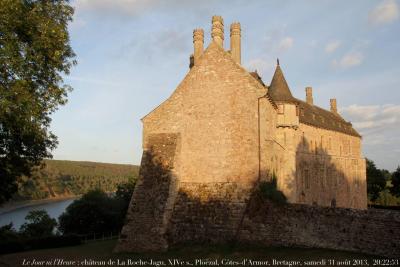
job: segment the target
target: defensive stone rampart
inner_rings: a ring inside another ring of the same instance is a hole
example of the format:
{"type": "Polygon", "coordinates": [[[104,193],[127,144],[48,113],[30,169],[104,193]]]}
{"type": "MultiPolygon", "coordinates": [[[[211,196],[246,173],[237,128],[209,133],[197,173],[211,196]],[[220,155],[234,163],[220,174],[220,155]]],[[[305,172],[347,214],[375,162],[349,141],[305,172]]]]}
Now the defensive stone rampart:
{"type": "Polygon", "coordinates": [[[361,210],[341,208],[334,208],[296,204],[278,205],[267,202],[258,203],[252,200],[239,232],[238,241],[245,243],[270,246],[303,247],[323,248],[358,252],[389,257],[400,257],[400,212],[384,210],[361,210]]]}
{"type": "Polygon", "coordinates": [[[361,210],[341,208],[334,208],[296,204],[277,205],[268,201],[252,200],[248,206],[242,202],[212,200],[207,202],[185,198],[178,202],[167,231],[169,244],[178,245],[188,243],[204,243],[209,244],[235,242],[251,245],[258,245],[285,247],[304,247],[321,248],[357,252],[393,258],[400,257],[400,212],[384,210],[361,210]]]}

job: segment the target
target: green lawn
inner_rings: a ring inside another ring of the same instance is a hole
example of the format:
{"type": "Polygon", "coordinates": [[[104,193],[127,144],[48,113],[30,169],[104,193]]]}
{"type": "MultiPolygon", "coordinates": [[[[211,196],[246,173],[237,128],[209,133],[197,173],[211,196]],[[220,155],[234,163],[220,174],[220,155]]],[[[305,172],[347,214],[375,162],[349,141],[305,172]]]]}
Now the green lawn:
{"type": "MultiPolygon", "coordinates": [[[[242,247],[212,246],[208,247],[194,246],[185,246],[181,248],[176,248],[164,253],[134,254],[113,254],[112,251],[117,240],[109,240],[85,244],[79,246],[51,249],[40,250],[4,255],[0,256],[0,266],[107,266],[189,266],[184,262],[189,262],[194,266],[234,266],[234,262],[239,264],[235,266],[250,266],[250,260],[256,261],[253,266],[266,266],[266,260],[268,260],[271,266],[289,266],[288,262],[293,264],[299,260],[301,265],[291,265],[294,266],[306,266],[305,261],[315,261],[334,259],[336,262],[341,261],[349,260],[348,264],[341,264],[341,266],[353,266],[353,259],[368,259],[371,266],[372,264],[372,259],[376,257],[353,253],[338,251],[318,249],[278,248],[248,247],[242,247]],[[146,264],[143,261],[148,261],[152,260],[152,265],[146,264]],[[58,265],[53,263],[57,259],[61,259],[64,261],[58,261],[58,265]],[[272,262],[273,258],[277,261],[272,262]],[[179,260],[180,265],[176,264],[179,260]],[[171,263],[175,261],[175,265],[171,263]],[[219,265],[215,265],[216,261],[219,265]],[[35,260],[34,264],[31,263],[35,260]]],[[[312,265],[313,266],[327,266],[321,263],[312,265]]]]}

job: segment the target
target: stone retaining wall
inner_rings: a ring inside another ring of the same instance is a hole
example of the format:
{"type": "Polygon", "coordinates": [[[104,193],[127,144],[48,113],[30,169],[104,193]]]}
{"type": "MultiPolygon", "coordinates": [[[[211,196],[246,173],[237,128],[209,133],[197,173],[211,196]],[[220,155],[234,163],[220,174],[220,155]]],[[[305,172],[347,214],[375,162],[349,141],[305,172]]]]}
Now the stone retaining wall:
{"type": "Polygon", "coordinates": [[[305,247],[323,248],[358,252],[389,257],[400,257],[400,212],[384,210],[361,210],[338,208],[330,208],[297,204],[278,205],[267,202],[258,202],[252,201],[239,232],[238,242],[270,246],[305,247]]]}

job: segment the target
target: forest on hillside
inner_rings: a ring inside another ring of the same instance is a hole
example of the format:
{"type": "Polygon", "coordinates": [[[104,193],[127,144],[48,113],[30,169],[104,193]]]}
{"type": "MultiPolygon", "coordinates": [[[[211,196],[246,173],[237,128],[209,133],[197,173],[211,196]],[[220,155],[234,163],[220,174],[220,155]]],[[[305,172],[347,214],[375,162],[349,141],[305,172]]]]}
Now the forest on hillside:
{"type": "Polygon", "coordinates": [[[21,177],[18,182],[18,192],[14,195],[12,200],[16,201],[25,200],[35,200],[80,195],[85,193],[92,189],[100,189],[106,192],[113,192],[117,189],[117,185],[131,180],[135,180],[138,175],[139,167],[134,165],[114,164],[90,162],[51,160],[44,160],[42,166],[35,169],[30,177],[21,177]]]}

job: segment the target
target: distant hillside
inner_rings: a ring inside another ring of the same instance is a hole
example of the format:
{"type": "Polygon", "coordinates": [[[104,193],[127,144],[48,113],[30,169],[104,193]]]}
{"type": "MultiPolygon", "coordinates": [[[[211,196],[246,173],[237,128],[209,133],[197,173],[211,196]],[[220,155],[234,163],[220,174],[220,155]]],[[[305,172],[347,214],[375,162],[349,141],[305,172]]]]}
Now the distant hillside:
{"type": "Polygon", "coordinates": [[[115,191],[118,184],[133,179],[137,179],[139,167],[134,165],[116,164],[89,162],[72,161],[50,160],[44,160],[44,168],[37,168],[31,177],[23,177],[19,183],[18,193],[14,196],[13,200],[32,200],[72,196],[86,193],[89,189],[99,188],[109,192],[115,191]]]}

